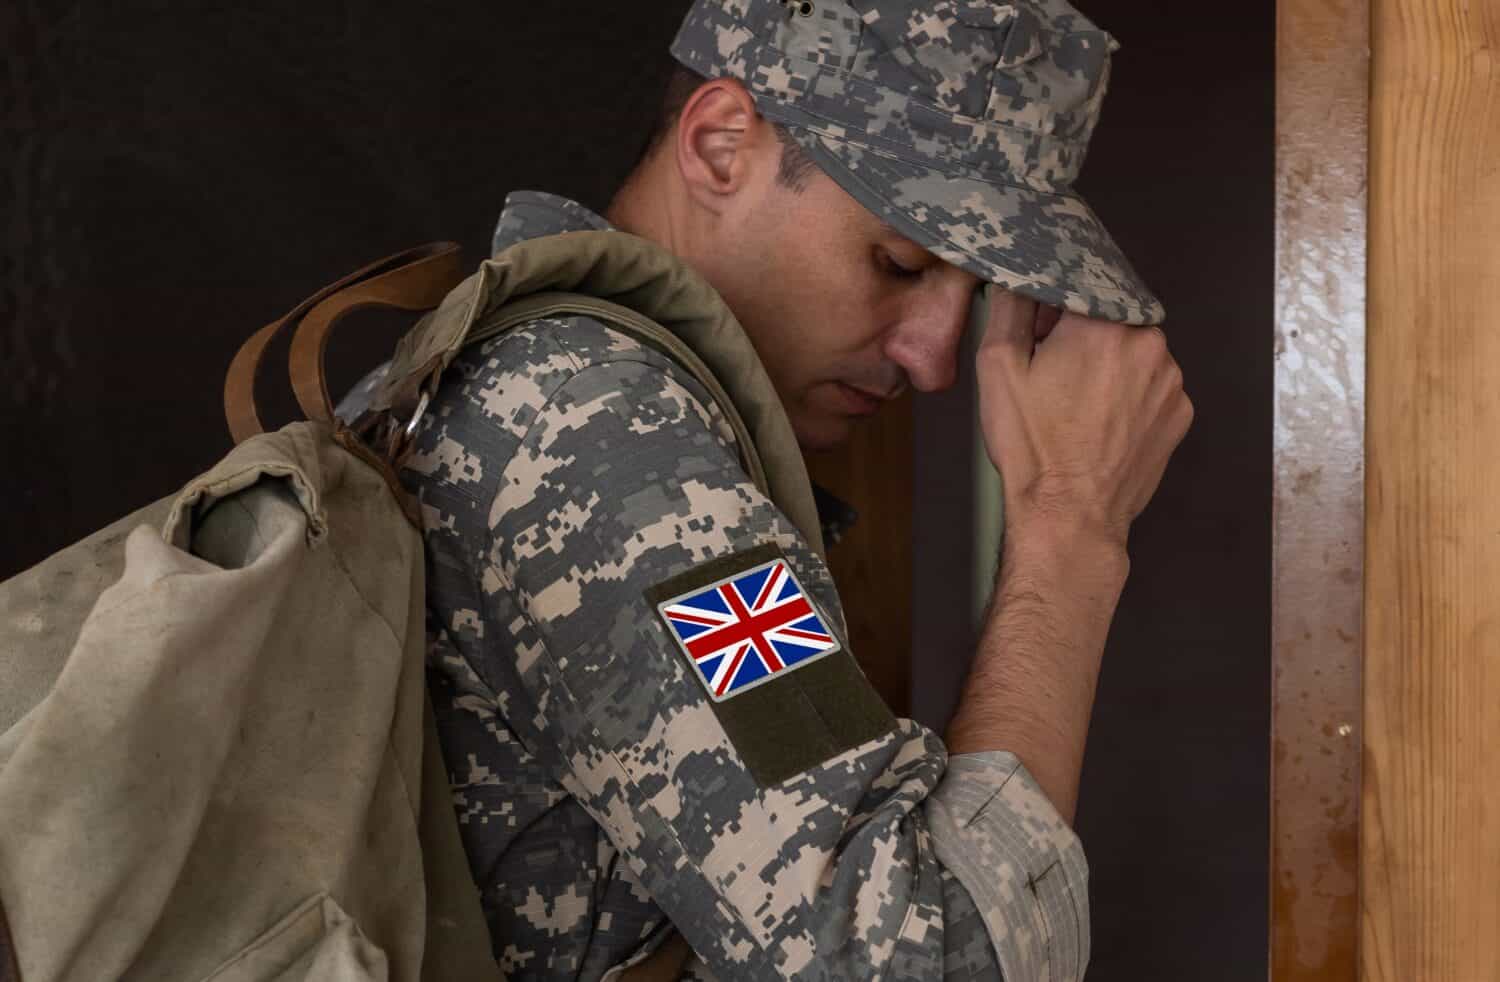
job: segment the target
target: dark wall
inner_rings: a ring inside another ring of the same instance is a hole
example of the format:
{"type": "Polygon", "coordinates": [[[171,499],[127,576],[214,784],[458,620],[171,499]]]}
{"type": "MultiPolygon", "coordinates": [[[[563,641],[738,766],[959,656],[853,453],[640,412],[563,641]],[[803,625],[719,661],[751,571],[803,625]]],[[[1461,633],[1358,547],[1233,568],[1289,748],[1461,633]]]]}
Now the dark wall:
{"type": "MultiPolygon", "coordinates": [[[[1085,764],[1077,823],[1091,862],[1094,945],[1089,978],[1095,982],[1147,979],[1261,982],[1267,974],[1273,221],[1274,4],[1211,6],[1181,0],[1074,0],[1121,41],[1109,97],[1079,186],[1168,308],[1167,333],[1197,413],[1194,428],[1176,454],[1151,505],[1134,526],[1130,544],[1132,568],[1106,650],[1085,764]]],[[[949,713],[973,644],[968,589],[953,590],[954,570],[976,560],[962,528],[948,518],[972,509],[967,433],[971,396],[961,388],[917,402],[916,443],[919,505],[915,517],[915,648],[924,655],[914,667],[913,706],[915,716],[940,728],[949,713]]]]}
{"type": "MultiPolygon", "coordinates": [[[[600,208],[635,155],[683,3],[409,4],[379,14],[362,4],[171,2],[6,5],[0,19],[7,74],[0,87],[0,449],[0,579],[180,484],[229,448],[218,400],[223,371],[240,340],[313,289],[367,261],[424,239],[457,238],[477,262],[507,190],[552,189],[600,208]]],[[[1199,416],[1132,540],[1133,571],[1110,642],[1091,737],[1078,824],[1093,865],[1094,980],[1265,978],[1267,820],[1273,4],[1212,8],[1185,0],[1080,0],[1080,5],[1126,44],[1083,182],[1092,202],[1170,308],[1169,334],[1199,416]]],[[[334,375],[348,380],[389,341],[339,344],[334,375]]],[[[941,557],[950,573],[962,544],[941,557]]]]}
{"type": "MultiPolygon", "coordinates": [[[[321,285],[375,258],[428,239],[457,239],[472,263],[483,257],[505,194],[515,188],[543,188],[601,207],[639,150],[646,111],[668,67],[665,49],[686,4],[407,3],[379,13],[373,4],[145,0],[131,4],[0,4],[0,35],[7,71],[0,79],[0,284],[0,440],[6,462],[0,473],[0,579],[120,515],[170,491],[229,449],[217,391],[230,358],[243,337],[321,285]]],[[[344,346],[349,361],[372,365],[378,346],[344,346]]]]}
{"type": "Polygon", "coordinates": [[[1077,826],[1091,855],[1094,893],[1102,907],[1095,923],[1095,980],[1188,979],[1258,982],[1266,978],[1269,832],[1270,604],[1274,155],[1274,3],[1196,6],[1183,1],[1096,0],[1085,5],[1123,41],[1113,93],[1082,187],[1168,307],[1167,333],[1198,415],[1152,503],[1131,532],[1132,572],[1109,640],[1085,766],[1077,826]]]}

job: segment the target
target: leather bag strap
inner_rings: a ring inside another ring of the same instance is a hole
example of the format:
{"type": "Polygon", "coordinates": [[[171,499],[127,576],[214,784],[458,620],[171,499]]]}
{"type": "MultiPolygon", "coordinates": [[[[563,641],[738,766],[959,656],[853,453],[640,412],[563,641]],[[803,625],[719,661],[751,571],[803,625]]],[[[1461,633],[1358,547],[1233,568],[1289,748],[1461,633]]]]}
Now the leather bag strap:
{"type": "Polygon", "coordinates": [[[260,329],[243,344],[231,363],[225,380],[224,403],[228,426],[236,444],[265,431],[254,395],[267,347],[288,326],[294,329],[290,363],[291,382],[300,407],[310,420],[333,421],[333,407],[323,369],[323,356],[333,328],[344,316],[358,309],[373,306],[416,311],[434,307],[461,281],[459,245],[451,242],[434,242],[397,253],[370,264],[317,291],[284,316],[260,329]]]}

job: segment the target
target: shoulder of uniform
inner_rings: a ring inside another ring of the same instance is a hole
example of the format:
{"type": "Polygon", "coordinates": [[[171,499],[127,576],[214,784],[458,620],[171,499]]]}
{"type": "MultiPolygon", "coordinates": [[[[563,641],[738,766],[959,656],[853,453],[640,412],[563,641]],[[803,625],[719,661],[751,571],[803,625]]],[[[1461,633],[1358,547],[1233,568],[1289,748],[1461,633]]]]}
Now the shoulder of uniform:
{"type": "Polygon", "coordinates": [[[564,362],[575,371],[614,362],[634,362],[650,364],[672,373],[676,364],[667,356],[603,321],[587,315],[537,318],[512,330],[501,337],[484,343],[480,351],[500,370],[533,370],[541,367],[562,368],[564,362]]]}
{"type": "Polygon", "coordinates": [[[567,384],[569,379],[587,371],[592,375],[630,375],[636,386],[674,383],[690,392],[710,417],[718,414],[713,398],[689,370],[669,355],[606,322],[584,314],[534,319],[481,346],[479,363],[469,362],[479,374],[491,380],[507,377],[527,380],[516,388],[518,392],[532,391],[544,401],[567,384]]]}

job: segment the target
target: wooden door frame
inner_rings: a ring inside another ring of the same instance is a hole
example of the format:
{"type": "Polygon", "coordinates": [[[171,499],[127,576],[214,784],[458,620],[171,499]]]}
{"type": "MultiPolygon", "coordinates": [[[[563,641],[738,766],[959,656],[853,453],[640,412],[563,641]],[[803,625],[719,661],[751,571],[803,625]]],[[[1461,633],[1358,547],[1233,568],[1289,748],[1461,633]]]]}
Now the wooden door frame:
{"type": "Polygon", "coordinates": [[[1369,0],[1278,0],[1276,94],[1276,253],[1273,531],[1270,977],[1275,982],[1354,979],[1358,971],[1360,774],[1362,738],[1362,662],[1365,418],[1366,195],[1369,141],[1369,0]]]}
{"type": "Polygon", "coordinates": [[[1500,616],[1500,385],[1500,56],[1500,5],[1493,0],[1371,0],[1369,403],[1367,441],[1363,766],[1360,832],[1360,974],[1366,981],[1496,979],[1500,960],[1500,811],[1494,791],[1500,780],[1500,616]]]}

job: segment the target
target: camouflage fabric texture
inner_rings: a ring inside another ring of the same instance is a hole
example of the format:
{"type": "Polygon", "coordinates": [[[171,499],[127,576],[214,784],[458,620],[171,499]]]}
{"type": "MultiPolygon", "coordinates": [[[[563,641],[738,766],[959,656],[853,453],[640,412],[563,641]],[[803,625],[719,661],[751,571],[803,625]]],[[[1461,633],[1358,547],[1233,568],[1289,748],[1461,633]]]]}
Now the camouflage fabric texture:
{"type": "MultiPolygon", "coordinates": [[[[694,949],[683,979],[1079,979],[1088,960],[1087,871],[1080,843],[1010,753],[947,756],[937,736],[910,720],[768,787],[757,784],[646,597],[648,590],[701,564],[769,544],[778,548],[839,641],[848,647],[840,600],[825,564],[743,471],[725,417],[705,391],[669,358],[587,317],[543,319],[465,351],[450,370],[416,438],[405,479],[422,503],[428,567],[429,682],[461,832],[502,972],[512,979],[599,979],[655,949],[675,926],[694,949]]],[[[513,193],[496,230],[496,252],[520,238],[609,225],[577,204],[548,194],[513,193]]],[[[339,407],[347,419],[378,380],[377,373],[339,407]]]]}
{"type": "Polygon", "coordinates": [[[1076,313],[1128,324],[1160,324],[1166,313],[1087,204],[1073,190],[1106,93],[1115,40],[1061,0],[695,0],[670,49],[678,61],[705,77],[733,77],[745,83],[763,116],[785,126],[822,169],[860,203],[938,257],[997,285],[1076,313]]]}

